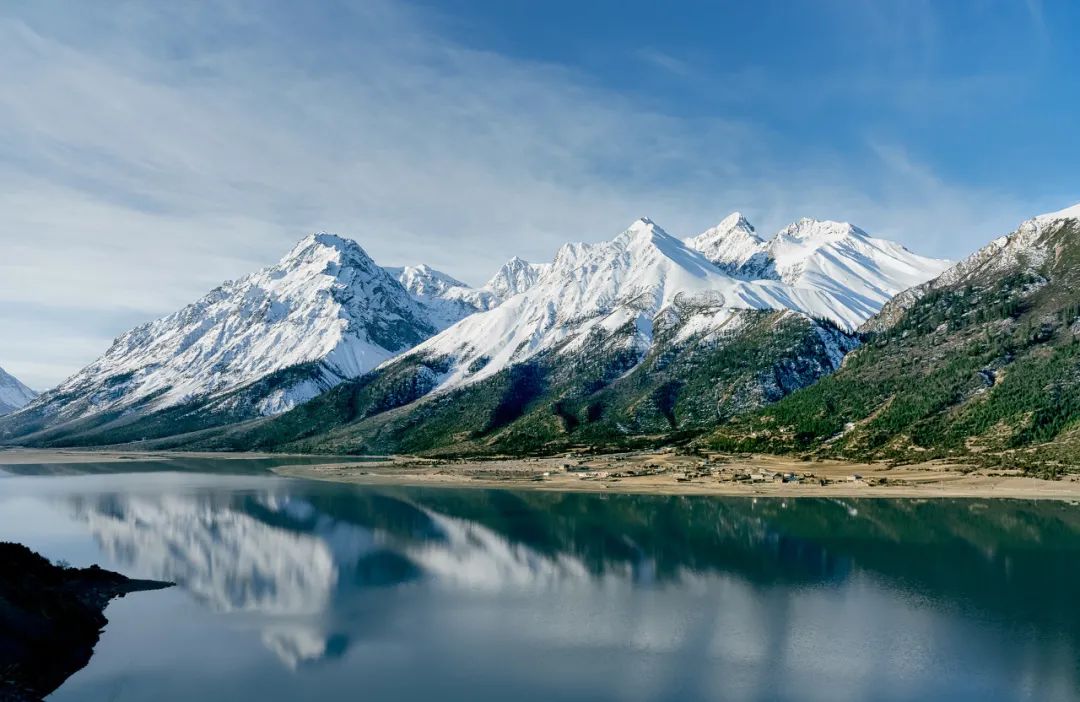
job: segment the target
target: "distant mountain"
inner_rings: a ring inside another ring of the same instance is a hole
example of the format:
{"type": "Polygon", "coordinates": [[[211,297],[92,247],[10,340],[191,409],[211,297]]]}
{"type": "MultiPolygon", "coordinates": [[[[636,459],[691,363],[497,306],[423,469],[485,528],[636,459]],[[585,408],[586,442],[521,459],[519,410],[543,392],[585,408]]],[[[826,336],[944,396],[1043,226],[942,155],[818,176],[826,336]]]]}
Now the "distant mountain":
{"type": "Polygon", "coordinates": [[[30,441],[98,442],[174,433],[285,411],[349,378],[355,378],[434,334],[442,323],[443,308],[434,308],[429,298],[415,299],[394,277],[377,265],[356,242],[321,232],[304,238],[277,264],[235,281],[229,281],[184,309],[120,335],[101,358],[0,423],[0,438],[31,435],[30,441]]]}
{"type": "Polygon", "coordinates": [[[515,256],[502,266],[492,278],[485,284],[484,289],[490,291],[495,297],[501,301],[525,291],[532,287],[548,268],[548,264],[532,264],[520,258],[515,256]]]}
{"type": "MultiPolygon", "coordinates": [[[[809,288],[796,288],[779,280],[749,281],[735,279],[713,266],[710,261],[648,220],[642,218],[612,241],[595,244],[564,244],[553,261],[529,287],[487,313],[471,316],[415,348],[408,356],[447,359],[449,367],[439,374],[438,388],[445,389],[483,379],[539,353],[559,348],[563,357],[574,353],[592,336],[606,336],[629,325],[636,329],[636,336],[628,342],[640,351],[652,346],[655,316],[679,303],[715,310],[793,310],[810,317],[832,318],[835,322],[860,321],[838,296],[809,288]]],[[[700,333],[725,326],[730,320],[726,314],[697,321],[700,333]]]]}
{"type": "Polygon", "coordinates": [[[415,266],[395,267],[386,267],[385,270],[398,280],[411,296],[425,308],[428,318],[437,329],[442,330],[476,312],[489,310],[500,302],[502,298],[492,290],[472,288],[448,275],[423,264],[415,266]]]}
{"type": "Polygon", "coordinates": [[[0,368],[0,415],[7,414],[21,408],[36,397],[37,393],[25,385],[16,378],[0,368]]]}
{"type": "Polygon", "coordinates": [[[683,240],[687,246],[700,252],[707,258],[730,275],[751,279],[778,278],[771,266],[767,242],[758,236],[755,229],[739,211],[728,216],[717,225],[694,237],[683,240]]]}
{"type": "Polygon", "coordinates": [[[540,449],[562,442],[607,442],[705,429],[726,418],[776,400],[836,370],[857,341],[852,332],[906,282],[919,283],[941,272],[944,262],[925,259],[846,224],[802,220],[765,242],[737,212],[709,231],[683,242],[644,218],[606,243],[564,245],[549,264],[532,264],[514,257],[484,287],[476,289],[425,265],[381,269],[353,242],[323,233],[306,238],[277,265],[221,287],[182,311],[124,334],[102,358],[0,424],[0,439],[43,444],[109,443],[183,435],[174,445],[389,451],[445,449],[470,451],[540,449]],[[302,406],[279,421],[262,421],[236,431],[215,428],[279,414],[302,406]]]}
{"type": "MultiPolygon", "coordinates": [[[[782,261],[742,250],[733,267],[715,264],[695,247],[708,245],[708,237],[682,242],[644,218],[610,241],[596,244],[567,244],[521,291],[493,309],[466,318],[356,382],[349,383],[251,432],[222,439],[221,445],[283,445],[298,450],[492,452],[545,451],[573,443],[609,443],[704,429],[723,419],[776,400],[838,369],[845,354],[859,344],[849,330],[879,308],[863,294],[822,284],[812,275],[817,252],[827,248],[877,255],[883,245],[852,228],[844,242],[830,230],[789,232],[775,251],[786,254],[794,242],[803,241],[802,271],[795,273],[789,256],[782,261]],[[756,256],[767,259],[773,276],[750,280],[744,265],[756,256]]],[[[729,218],[747,242],[752,231],[741,217],[729,218]]],[[[942,264],[932,260],[920,281],[937,274],[942,264]]],[[[732,252],[714,237],[712,251],[732,252]]]]}
{"type": "Polygon", "coordinates": [[[825,291],[841,304],[827,315],[851,329],[878,312],[894,295],[937,276],[952,265],[950,261],[919,256],[897,243],[872,237],[859,228],[847,223],[802,219],[786,227],[769,240],[758,238],[754,229],[740,213],[734,213],[713,228],[686,241],[687,245],[699,251],[730,274],[748,280],[780,280],[796,288],[825,291]]]}
{"type": "Polygon", "coordinates": [[[743,450],[798,451],[853,458],[911,461],[945,458],[998,466],[1027,468],[1050,476],[1080,463],[1080,205],[1026,221],[1014,232],[996,240],[931,281],[899,295],[862,328],[869,342],[848,358],[838,373],[772,406],[722,426],[711,440],[713,446],[743,450]]]}

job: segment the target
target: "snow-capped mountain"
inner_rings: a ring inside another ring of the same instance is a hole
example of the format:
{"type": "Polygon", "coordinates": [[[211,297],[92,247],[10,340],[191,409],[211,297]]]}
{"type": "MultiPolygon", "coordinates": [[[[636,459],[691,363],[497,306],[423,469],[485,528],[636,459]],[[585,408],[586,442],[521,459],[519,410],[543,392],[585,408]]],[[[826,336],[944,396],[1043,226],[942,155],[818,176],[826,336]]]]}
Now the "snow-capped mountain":
{"type": "MultiPolygon", "coordinates": [[[[764,242],[737,212],[709,231],[684,242],[641,218],[612,240],[595,244],[573,243],[562,246],[551,263],[538,265],[511,258],[483,288],[475,289],[425,265],[382,269],[354,242],[324,233],[306,237],[278,264],[223,286],[178,312],[119,336],[105,355],[56,388],[0,422],[0,438],[30,437],[32,443],[108,443],[185,434],[287,411],[343,382],[381,368],[359,385],[374,399],[363,412],[392,408],[435,391],[469,386],[543,355],[546,373],[559,371],[569,386],[591,387],[589,364],[611,380],[656,354],[686,355],[684,361],[651,374],[649,383],[685,367],[711,384],[739,383],[745,390],[717,394],[711,410],[694,409],[695,421],[756,402],[770,401],[835,369],[856,341],[851,335],[813,320],[829,319],[844,330],[853,330],[903,287],[935,276],[945,263],[915,256],[899,245],[872,238],[851,225],[802,220],[764,242]],[[723,378],[694,364],[734,341],[743,344],[754,360],[736,365],[739,377],[723,378]]],[[[660,408],[651,415],[676,424],[656,397],[678,396],[675,377],[646,400],[660,408]]],[[[360,407],[349,401],[324,415],[338,417],[342,406],[352,422],[360,407]]]]}
{"type": "Polygon", "coordinates": [[[533,286],[550,265],[546,264],[532,264],[518,257],[514,256],[502,266],[492,278],[484,285],[483,289],[491,292],[500,301],[507,299],[527,290],[533,286]]]}
{"type": "Polygon", "coordinates": [[[41,415],[45,426],[107,412],[122,413],[136,406],[143,413],[218,397],[281,373],[277,381],[261,384],[251,395],[231,402],[252,405],[257,414],[275,414],[313,397],[345,379],[356,377],[434,334],[437,329],[427,310],[353,241],[323,232],[305,237],[279,263],[235,281],[229,281],[183,309],[120,335],[103,356],[26,407],[14,418],[41,415]]]}
{"type": "Polygon", "coordinates": [[[0,415],[12,412],[24,406],[36,397],[37,393],[25,385],[16,378],[0,368],[0,415]]]}
{"type": "Polygon", "coordinates": [[[425,264],[415,266],[393,267],[385,267],[385,270],[398,280],[402,285],[426,310],[429,319],[436,328],[441,330],[474,313],[487,310],[497,305],[502,298],[494,292],[487,289],[475,289],[452,277],[425,264]]]}
{"type": "MultiPolygon", "coordinates": [[[[645,350],[653,344],[653,324],[663,309],[703,309],[701,318],[690,325],[699,333],[730,323],[732,310],[794,311],[810,317],[827,318],[852,329],[880,307],[845,288],[804,283],[816,271],[805,270],[790,282],[782,279],[745,280],[729,275],[699,251],[670,235],[648,219],[640,219],[611,241],[595,244],[564,244],[551,264],[541,271],[533,285],[490,311],[469,317],[416,347],[408,356],[452,359],[449,367],[436,384],[443,389],[482,379],[539,353],[559,347],[560,353],[572,353],[594,333],[609,334],[629,323],[638,327],[634,343],[645,350]]],[[[793,234],[785,235],[783,253],[800,240],[793,234]]],[[[936,265],[922,279],[936,274],[936,265]]],[[[746,233],[740,226],[731,230],[746,233]]]]}
{"type": "Polygon", "coordinates": [[[1080,209],[1079,205],[1026,220],[1010,234],[994,240],[933,280],[899,294],[860,330],[874,336],[825,384],[811,388],[797,399],[718,427],[712,445],[729,450],[797,451],[857,460],[918,462],[929,456],[977,467],[1021,469],[1030,474],[1056,478],[1079,462],[1080,378],[1077,361],[1080,344],[1080,209]]]}
{"type": "Polygon", "coordinates": [[[474,591],[533,590],[561,582],[581,581],[592,576],[588,568],[571,553],[544,553],[473,521],[445,514],[409,501],[383,497],[379,507],[395,506],[392,517],[377,513],[362,499],[331,502],[332,506],[360,522],[341,519],[322,505],[291,494],[264,490],[265,481],[251,482],[241,499],[228,500],[205,494],[110,494],[72,497],[68,502],[72,517],[84,523],[109,559],[144,576],[175,582],[197,601],[223,615],[256,619],[263,628],[262,641],[291,668],[328,658],[335,633],[368,624],[367,620],[345,615],[366,594],[363,564],[392,561],[403,565],[400,582],[381,569],[373,569],[381,588],[419,577],[444,588],[459,588],[474,591]]]}
{"type": "Polygon", "coordinates": [[[1039,267],[1054,253],[1052,243],[1046,234],[1057,229],[1064,223],[1071,221],[1080,221],[1080,203],[1062,210],[1037,216],[1023,222],[1014,232],[996,239],[947,271],[939,278],[929,282],[927,286],[931,289],[953,285],[977,277],[987,278],[1023,267],[1033,270],[1039,267]]]}
{"type": "Polygon", "coordinates": [[[1021,223],[1017,229],[1009,234],[999,237],[935,277],[908,289],[892,298],[875,317],[862,326],[863,331],[882,331],[893,325],[904,313],[929,292],[953,287],[962,283],[975,281],[988,282],[1022,270],[1035,271],[1052,257],[1060,253],[1060,243],[1051,236],[1061,231],[1064,225],[1080,223],[1080,203],[1065,209],[1037,216],[1021,223]]]}
{"type": "Polygon", "coordinates": [[[696,236],[683,240],[686,245],[702,253],[711,261],[733,276],[754,279],[776,277],[770,266],[771,260],[769,256],[767,243],[756,234],[755,229],[740,212],[734,212],[715,226],[696,236]]]}
{"type": "MultiPolygon", "coordinates": [[[[609,242],[565,244],[531,286],[492,309],[468,317],[355,382],[344,385],[245,434],[247,445],[300,451],[498,453],[558,451],[570,446],[619,444],[628,438],[706,429],[731,416],[774,401],[838,369],[846,353],[858,346],[858,338],[819,317],[851,327],[862,319],[844,297],[810,287],[797,287],[778,279],[749,280],[733,276],[647,219],[639,220],[609,242]]],[[[213,437],[200,447],[220,446],[213,437]]]]}
{"type": "Polygon", "coordinates": [[[738,213],[734,213],[715,227],[684,242],[735,276],[751,280],[766,279],[780,280],[796,288],[824,291],[842,301],[846,311],[837,321],[849,327],[856,326],[878,312],[886,302],[899,293],[935,277],[952,265],[950,261],[920,256],[894,242],[872,237],[863,230],[848,223],[802,219],[786,227],[768,241],[757,237],[752,226],[738,213]]]}

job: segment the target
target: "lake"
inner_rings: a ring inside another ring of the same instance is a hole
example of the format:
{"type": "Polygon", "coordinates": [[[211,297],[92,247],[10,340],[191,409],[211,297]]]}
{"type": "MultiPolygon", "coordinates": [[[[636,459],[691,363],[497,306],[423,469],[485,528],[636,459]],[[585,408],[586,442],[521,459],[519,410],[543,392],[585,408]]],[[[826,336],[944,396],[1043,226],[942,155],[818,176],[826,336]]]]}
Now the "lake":
{"type": "Polygon", "coordinates": [[[879,499],[754,499],[358,486],[285,479],[266,472],[269,467],[296,459],[147,461],[7,467],[0,456],[0,539],[22,542],[52,559],[80,565],[95,563],[131,576],[177,581],[179,588],[128,595],[107,607],[109,623],[89,665],[70,678],[49,700],[515,700],[829,700],[1080,700],[1080,507],[1063,502],[879,499]]]}

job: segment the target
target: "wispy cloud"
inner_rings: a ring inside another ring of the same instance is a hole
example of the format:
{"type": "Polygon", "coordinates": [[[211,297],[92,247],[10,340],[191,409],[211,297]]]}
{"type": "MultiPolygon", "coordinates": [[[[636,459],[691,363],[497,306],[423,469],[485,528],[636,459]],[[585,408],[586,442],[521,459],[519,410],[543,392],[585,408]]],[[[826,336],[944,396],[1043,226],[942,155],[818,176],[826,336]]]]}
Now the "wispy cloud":
{"type": "Polygon", "coordinates": [[[657,48],[645,46],[638,49],[633,53],[639,60],[648,65],[673,75],[681,77],[689,76],[693,73],[690,63],[657,48]]]}
{"type": "MultiPolygon", "coordinates": [[[[315,10],[298,3],[224,3],[29,5],[0,19],[0,233],[4,255],[0,265],[0,364],[39,388],[53,383],[90,360],[133,321],[165,313],[221,282],[279,258],[306,231],[326,228],[355,238],[385,264],[424,261],[477,283],[513,254],[544,260],[565,240],[607,238],[633,218],[647,213],[674,233],[691,235],[738,207],[753,216],[765,232],[801,215],[849,218],[941,255],[959,253],[935,237],[961,229],[971,242],[995,232],[1018,208],[994,193],[948,186],[897,147],[859,144],[875,165],[876,191],[845,155],[810,148],[793,154],[754,119],[688,118],[656,101],[606,90],[573,69],[480,51],[448,40],[419,12],[397,3],[326,4],[315,10]],[[67,308],[75,305],[85,315],[75,344],[67,308]]],[[[644,50],[637,57],[669,72],[690,75],[689,66],[667,53],[644,50]]]]}
{"type": "Polygon", "coordinates": [[[1025,0],[1025,5],[1027,9],[1035,36],[1039,45],[1048,46],[1050,42],[1051,36],[1045,15],[1042,0],[1025,0]]]}

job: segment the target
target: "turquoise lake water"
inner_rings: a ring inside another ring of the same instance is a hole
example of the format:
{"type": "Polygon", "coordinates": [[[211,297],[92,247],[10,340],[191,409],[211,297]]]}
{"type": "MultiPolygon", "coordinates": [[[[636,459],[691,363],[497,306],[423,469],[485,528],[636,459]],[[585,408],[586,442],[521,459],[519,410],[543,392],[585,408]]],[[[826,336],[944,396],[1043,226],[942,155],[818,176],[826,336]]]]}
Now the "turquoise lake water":
{"type": "Polygon", "coordinates": [[[49,700],[515,700],[828,700],[1080,700],[1080,507],[1062,502],[881,499],[838,500],[680,497],[429,488],[376,488],[286,479],[264,472],[279,461],[189,460],[6,467],[0,460],[0,539],[23,542],[50,557],[77,565],[96,563],[132,576],[174,580],[176,589],[130,594],[107,608],[108,626],[89,665],[71,677],[49,700]]]}

